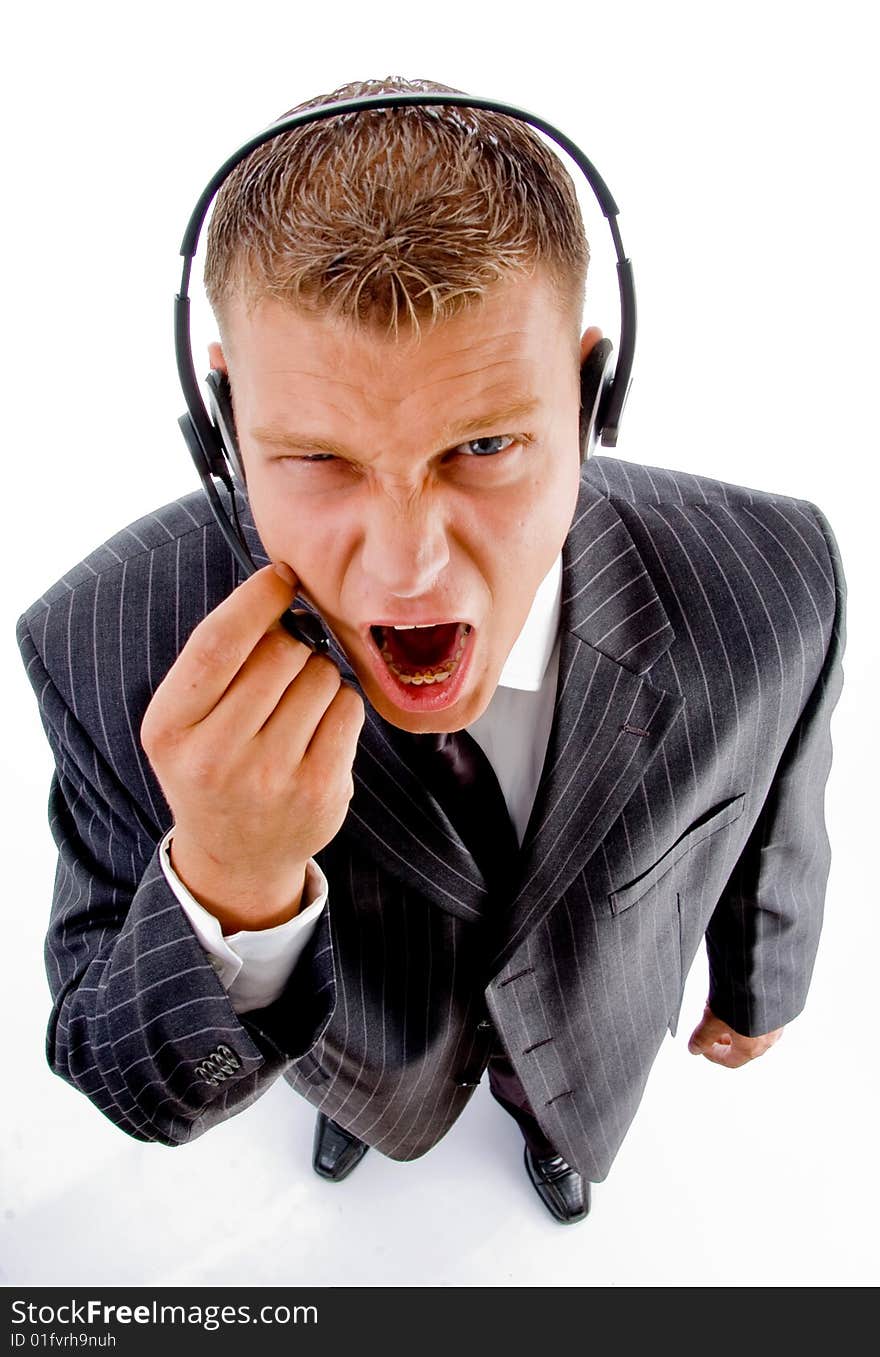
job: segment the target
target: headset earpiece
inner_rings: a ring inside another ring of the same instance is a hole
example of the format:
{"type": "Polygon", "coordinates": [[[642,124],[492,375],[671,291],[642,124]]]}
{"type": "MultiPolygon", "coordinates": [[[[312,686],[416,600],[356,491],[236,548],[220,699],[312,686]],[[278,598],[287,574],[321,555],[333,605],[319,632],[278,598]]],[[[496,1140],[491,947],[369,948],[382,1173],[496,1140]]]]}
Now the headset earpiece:
{"type": "Polygon", "coordinates": [[[212,368],[205,380],[208,387],[208,406],[217,440],[217,452],[225,462],[240,492],[247,498],[246,478],[237,437],[231,389],[227,375],[219,369],[212,368]]]}
{"type": "Polygon", "coordinates": [[[581,398],[580,413],[580,433],[581,463],[587,460],[601,435],[614,369],[612,358],[613,346],[609,339],[603,338],[595,343],[581,366],[580,385],[581,398]]]}

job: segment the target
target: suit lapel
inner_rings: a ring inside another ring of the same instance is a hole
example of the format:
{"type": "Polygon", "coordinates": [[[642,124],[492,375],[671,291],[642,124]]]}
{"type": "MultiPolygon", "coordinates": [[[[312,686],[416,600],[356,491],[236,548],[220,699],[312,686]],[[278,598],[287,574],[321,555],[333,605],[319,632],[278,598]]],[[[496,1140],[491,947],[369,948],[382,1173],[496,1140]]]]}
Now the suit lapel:
{"type": "MultiPolygon", "coordinates": [[[[492,970],[497,972],[573,881],[635,790],[685,703],[681,695],[653,686],[644,675],[675,637],[668,617],[629,532],[615,507],[587,478],[589,461],[582,475],[576,511],[563,550],[559,677],[555,711],[541,778],[521,851],[520,887],[507,912],[492,970]]],[[[387,724],[365,700],[366,716],[353,769],[355,789],[340,835],[355,854],[378,860],[390,873],[446,911],[468,921],[478,921],[485,912],[489,895],[483,878],[452,824],[409,766],[406,757],[406,734],[387,724]]],[[[269,563],[246,503],[240,500],[241,520],[256,565],[269,563]]],[[[346,681],[364,694],[345,655],[331,636],[330,652],[346,681]]]]}
{"type": "Polygon", "coordinates": [[[554,717],[539,786],[523,840],[520,886],[500,933],[500,942],[492,962],[492,973],[498,972],[576,878],[632,795],[683,708],[686,699],[652,684],[645,676],[659,656],[668,649],[675,635],[662,603],[626,525],[613,504],[587,480],[589,461],[582,477],[577,509],[563,551],[559,676],[554,717]]]}

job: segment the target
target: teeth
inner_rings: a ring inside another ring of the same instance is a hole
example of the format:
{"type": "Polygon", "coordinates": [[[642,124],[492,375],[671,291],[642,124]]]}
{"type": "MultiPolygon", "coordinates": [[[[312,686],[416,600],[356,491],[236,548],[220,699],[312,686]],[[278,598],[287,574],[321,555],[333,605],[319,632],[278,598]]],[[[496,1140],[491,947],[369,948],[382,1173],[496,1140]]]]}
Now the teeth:
{"type": "MultiPolygon", "coordinates": [[[[449,625],[444,623],[442,624],[389,624],[390,628],[396,631],[402,630],[419,629],[426,629],[438,625],[449,625]]],[[[470,630],[469,624],[465,624],[469,628],[470,630]]]]}
{"type": "Polygon", "coordinates": [[[389,666],[397,678],[404,683],[408,685],[416,685],[440,683],[446,681],[451,675],[451,671],[429,674],[421,674],[409,675],[401,673],[393,664],[389,666]]]}

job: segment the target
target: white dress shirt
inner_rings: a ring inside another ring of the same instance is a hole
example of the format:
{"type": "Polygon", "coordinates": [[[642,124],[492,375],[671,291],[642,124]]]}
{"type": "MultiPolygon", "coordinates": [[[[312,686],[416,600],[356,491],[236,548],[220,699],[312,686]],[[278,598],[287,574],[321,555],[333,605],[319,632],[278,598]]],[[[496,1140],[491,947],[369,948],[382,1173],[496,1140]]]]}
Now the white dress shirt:
{"type": "MultiPolygon", "coordinates": [[[[539,782],[554,712],[559,660],[558,636],[561,598],[562,559],[560,555],[537,590],[530,612],[507,658],[496,689],[484,713],[466,729],[484,751],[494,769],[521,844],[539,782]]],[[[281,994],[328,898],[329,887],[323,872],[313,859],[308,863],[300,911],[288,921],[263,930],[241,930],[224,937],[219,920],[193,897],[171,866],[169,848],[176,826],[172,825],[160,844],[160,862],[170,886],[193,927],[237,1013],[267,1006],[281,994]]]]}

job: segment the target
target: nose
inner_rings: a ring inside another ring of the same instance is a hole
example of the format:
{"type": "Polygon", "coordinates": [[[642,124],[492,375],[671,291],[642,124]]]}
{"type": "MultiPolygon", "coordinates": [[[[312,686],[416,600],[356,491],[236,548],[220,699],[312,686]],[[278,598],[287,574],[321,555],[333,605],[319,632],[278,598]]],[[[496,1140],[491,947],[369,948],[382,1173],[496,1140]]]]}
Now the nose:
{"type": "Polygon", "coordinates": [[[389,595],[402,598],[416,597],[430,591],[449,562],[449,548],[444,517],[439,504],[426,494],[395,495],[386,491],[378,493],[366,508],[363,523],[362,568],[370,579],[389,595]]]}

